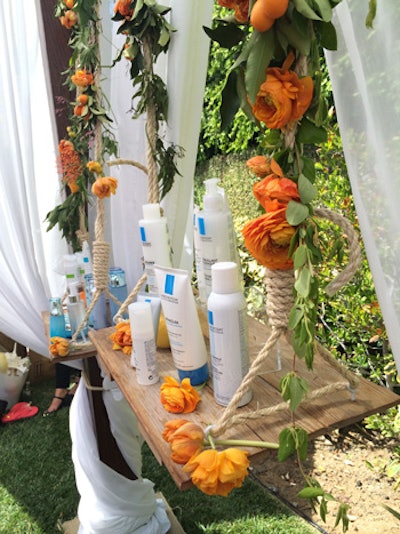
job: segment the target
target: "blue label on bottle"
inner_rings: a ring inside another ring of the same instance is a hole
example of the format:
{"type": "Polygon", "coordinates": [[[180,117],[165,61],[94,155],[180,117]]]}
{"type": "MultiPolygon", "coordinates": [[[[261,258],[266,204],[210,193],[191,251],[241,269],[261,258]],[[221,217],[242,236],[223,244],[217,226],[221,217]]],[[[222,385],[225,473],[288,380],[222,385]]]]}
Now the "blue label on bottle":
{"type": "Polygon", "coordinates": [[[164,292],[167,294],[172,295],[174,294],[174,288],[175,276],[170,274],[167,274],[166,276],[164,292]]]}
{"type": "Polygon", "coordinates": [[[213,312],[209,310],[208,313],[208,321],[210,325],[213,325],[214,324],[213,319],[213,312]]]}
{"type": "Polygon", "coordinates": [[[145,228],[141,226],[140,227],[140,233],[142,242],[146,242],[146,235],[145,228]]]}
{"type": "Polygon", "coordinates": [[[199,234],[202,235],[206,235],[206,231],[204,218],[202,217],[198,217],[198,222],[199,234]]]}

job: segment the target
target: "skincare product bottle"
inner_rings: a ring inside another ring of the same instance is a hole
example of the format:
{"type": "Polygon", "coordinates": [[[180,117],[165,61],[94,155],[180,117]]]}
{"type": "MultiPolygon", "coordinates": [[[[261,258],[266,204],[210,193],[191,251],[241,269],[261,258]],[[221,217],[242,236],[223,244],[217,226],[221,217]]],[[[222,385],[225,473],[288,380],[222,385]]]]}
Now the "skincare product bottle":
{"type": "Polygon", "coordinates": [[[49,330],[50,338],[56,336],[66,338],[67,336],[64,314],[62,305],[61,298],[55,297],[49,298],[49,330]]]}
{"type": "MultiPolygon", "coordinates": [[[[85,308],[83,302],[80,300],[78,292],[78,283],[74,283],[69,285],[69,292],[67,305],[69,318],[71,327],[72,337],[78,329],[81,324],[85,314],[85,308]]],[[[78,337],[79,338],[85,341],[87,340],[88,329],[87,324],[80,330],[78,337]]]]}
{"type": "MultiPolygon", "coordinates": [[[[121,304],[127,299],[128,295],[127,287],[126,282],[125,271],[119,267],[111,267],[109,270],[109,291],[121,304]]],[[[109,300],[110,308],[111,322],[118,311],[120,306],[112,299],[109,300]]],[[[124,315],[124,317],[128,317],[124,315]]]]}
{"type": "Polygon", "coordinates": [[[142,244],[144,263],[144,268],[147,275],[147,283],[149,292],[158,294],[158,288],[154,271],[155,264],[167,267],[172,267],[171,254],[168,234],[167,219],[161,216],[160,207],[159,203],[143,204],[143,218],[139,222],[140,233],[142,244]]]}
{"type": "Polygon", "coordinates": [[[71,285],[77,284],[77,289],[79,297],[82,301],[85,307],[86,303],[86,297],[84,289],[83,270],[79,263],[79,254],[69,254],[64,256],[64,267],[67,286],[67,291],[69,294],[71,285]]]}
{"type": "MultiPolygon", "coordinates": [[[[88,320],[89,326],[90,326],[97,330],[104,328],[108,326],[107,307],[106,300],[104,291],[102,292],[89,316],[88,320]]],[[[94,279],[93,274],[87,273],[84,277],[87,307],[89,307],[95,294],[96,290],[94,283],[94,279]]]]}
{"type": "MultiPolygon", "coordinates": [[[[208,315],[210,346],[214,394],[215,399],[217,403],[224,406],[228,405],[249,369],[249,358],[246,303],[244,296],[240,288],[240,284],[237,265],[233,262],[217,262],[212,267],[212,291],[208,300],[208,315]]],[[[253,395],[250,390],[243,395],[239,407],[249,403],[253,395]]]]}
{"type": "Polygon", "coordinates": [[[180,379],[189,378],[193,386],[200,385],[207,381],[209,375],[206,346],[200,323],[196,305],[190,282],[189,273],[184,270],[163,267],[156,265],[155,271],[160,292],[161,304],[167,328],[172,356],[180,379]]]}
{"type": "Polygon", "coordinates": [[[146,292],[139,292],[137,296],[137,302],[148,302],[151,304],[152,318],[153,318],[154,334],[155,339],[157,342],[157,337],[158,333],[160,317],[161,307],[161,300],[159,296],[155,294],[146,292]]]}
{"type": "Polygon", "coordinates": [[[228,219],[225,209],[223,197],[218,190],[217,183],[218,179],[210,179],[206,181],[206,193],[203,199],[203,211],[199,214],[197,219],[201,250],[202,263],[206,293],[207,298],[211,292],[211,268],[214,263],[224,261],[230,261],[232,246],[229,240],[231,235],[229,230],[228,219]]]}
{"type": "Polygon", "coordinates": [[[196,273],[197,278],[198,298],[201,305],[206,306],[207,302],[207,293],[205,283],[204,273],[202,261],[202,248],[201,243],[198,223],[198,219],[200,212],[199,206],[194,205],[193,226],[193,236],[194,254],[196,273]]]}
{"type": "Polygon", "coordinates": [[[132,345],[132,353],[131,362],[132,366],[136,368],[136,376],[138,384],[143,385],[150,385],[158,382],[159,378],[157,366],[157,357],[154,332],[153,319],[151,309],[151,304],[148,302],[134,302],[128,306],[130,325],[131,325],[132,345]]]}

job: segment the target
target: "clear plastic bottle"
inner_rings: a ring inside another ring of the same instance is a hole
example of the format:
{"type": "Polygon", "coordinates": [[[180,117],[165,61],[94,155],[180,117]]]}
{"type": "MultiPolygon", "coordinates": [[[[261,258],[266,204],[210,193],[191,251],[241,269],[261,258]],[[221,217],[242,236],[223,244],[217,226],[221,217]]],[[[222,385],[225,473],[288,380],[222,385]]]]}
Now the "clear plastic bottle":
{"type": "MultiPolygon", "coordinates": [[[[208,299],[208,316],[211,358],[214,396],[217,403],[224,406],[228,405],[249,369],[249,354],[247,320],[247,308],[245,299],[240,286],[240,280],[237,263],[232,262],[217,262],[212,267],[212,291],[208,299]]],[[[243,396],[238,406],[242,406],[250,402],[252,395],[250,389],[243,396]]]]}
{"type": "Polygon", "coordinates": [[[66,327],[64,313],[61,298],[57,297],[53,297],[49,299],[49,331],[50,337],[67,337],[66,327]]]}
{"type": "MultiPolygon", "coordinates": [[[[81,324],[85,314],[85,307],[79,296],[78,290],[79,288],[77,283],[69,285],[69,292],[67,304],[68,312],[71,328],[72,337],[78,329],[81,324]]],[[[78,334],[78,339],[80,339],[87,342],[88,328],[87,324],[85,324],[78,334]]]]}
{"type": "Polygon", "coordinates": [[[138,384],[143,385],[149,385],[159,382],[159,377],[157,363],[157,357],[153,321],[151,306],[151,302],[134,302],[128,306],[132,338],[132,353],[131,362],[132,366],[136,368],[136,376],[138,384]]]}
{"type": "MultiPolygon", "coordinates": [[[[118,299],[121,304],[127,299],[128,295],[125,272],[122,268],[114,266],[109,269],[109,290],[112,295],[118,299]]],[[[115,303],[113,299],[110,299],[110,309],[111,321],[116,314],[118,313],[119,307],[117,303],[115,303]]],[[[123,317],[127,319],[127,315],[124,314],[123,317]]]]}

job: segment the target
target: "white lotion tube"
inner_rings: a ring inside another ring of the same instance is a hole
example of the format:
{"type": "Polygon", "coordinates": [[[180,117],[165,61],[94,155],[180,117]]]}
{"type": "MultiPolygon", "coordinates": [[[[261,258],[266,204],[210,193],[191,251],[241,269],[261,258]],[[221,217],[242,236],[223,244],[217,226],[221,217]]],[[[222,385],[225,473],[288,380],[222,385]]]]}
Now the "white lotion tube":
{"type": "Polygon", "coordinates": [[[149,292],[158,294],[158,290],[157,283],[154,271],[154,265],[156,264],[168,267],[172,267],[171,258],[171,254],[168,234],[167,219],[161,216],[160,207],[159,203],[143,204],[143,218],[139,222],[140,233],[142,244],[145,271],[147,275],[147,281],[149,292]]]}
{"type": "Polygon", "coordinates": [[[155,294],[151,293],[143,292],[139,292],[137,296],[137,302],[149,302],[151,306],[152,317],[153,319],[154,332],[155,340],[157,340],[158,331],[160,318],[161,306],[161,300],[159,296],[155,294]]]}
{"type": "Polygon", "coordinates": [[[131,363],[136,369],[136,376],[138,384],[143,385],[150,385],[159,382],[159,376],[157,366],[157,360],[151,304],[148,302],[134,302],[128,306],[129,317],[130,321],[132,338],[132,352],[131,363]]]}
{"type": "MultiPolygon", "coordinates": [[[[208,314],[211,360],[214,392],[214,396],[217,403],[224,406],[228,405],[249,369],[249,357],[247,319],[247,308],[245,299],[240,287],[240,282],[237,263],[231,262],[219,262],[212,265],[212,291],[208,300],[208,314]]],[[[253,398],[250,389],[242,397],[239,406],[247,404],[253,398]]]]}
{"type": "Polygon", "coordinates": [[[204,204],[203,211],[198,214],[197,220],[201,251],[202,263],[206,293],[207,299],[211,291],[211,268],[214,263],[224,261],[231,261],[231,257],[232,245],[230,241],[231,234],[223,197],[218,190],[217,183],[218,179],[210,179],[206,181],[206,193],[203,199],[204,204]]]}
{"type": "Polygon", "coordinates": [[[204,383],[208,378],[209,374],[207,360],[207,351],[199,320],[195,302],[190,283],[188,271],[162,267],[157,264],[154,268],[157,280],[162,309],[164,314],[174,363],[178,371],[179,379],[190,378],[191,384],[195,386],[204,383]]]}

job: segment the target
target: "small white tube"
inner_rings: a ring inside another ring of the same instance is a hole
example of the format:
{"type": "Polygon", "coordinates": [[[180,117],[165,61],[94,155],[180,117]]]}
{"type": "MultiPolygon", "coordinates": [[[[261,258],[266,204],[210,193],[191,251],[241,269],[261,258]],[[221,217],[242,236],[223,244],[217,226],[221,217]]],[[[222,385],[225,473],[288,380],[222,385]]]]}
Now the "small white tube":
{"type": "Polygon", "coordinates": [[[154,332],[155,340],[157,340],[161,308],[161,300],[159,296],[155,294],[151,293],[143,292],[139,292],[137,296],[137,302],[149,302],[151,306],[152,317],[153,319],[154,332]]]}
{"type": "Polygon", "coordinates": [[[188,271],[162,267],[156,264],[154,268],[161,299],[161,304],[165,318],[173,358],[180,380],[190,378],[191,384],[195,386],[203,383],[207,380],[209,375],[207,359],[207,351],[199,320],[195,301],[190,284],[188,271]]]}
{"type": "Polygon", "coordinates": [[[154,331],[151,309],[151,304],[148,302],[134,302],[128,306],[129,317],[130,321],[132,338],[132,352],[131,363],[136,369],[136,376],[138,384],[143,385],[150,385],[159,382],[159,376],[157,366],[157,356],[155,344],[154,331]]]}

